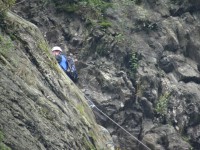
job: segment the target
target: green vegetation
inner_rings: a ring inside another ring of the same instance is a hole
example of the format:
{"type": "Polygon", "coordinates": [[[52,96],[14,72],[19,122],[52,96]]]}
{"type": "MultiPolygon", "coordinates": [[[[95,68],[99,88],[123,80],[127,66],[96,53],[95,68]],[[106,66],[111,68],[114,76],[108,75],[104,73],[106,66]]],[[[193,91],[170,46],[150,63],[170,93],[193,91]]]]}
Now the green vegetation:
{"type": "Polygon", "coordinates": [[[109,50],[108,49],[107,47],[106,49],[106,45],[105,45],[101,43],[101,44],[96,45],[96,51],[99,55],[104,56],[106,56],[107,55],[109,50]]]}
{"type": "Polygon", "coordinates": [[[0,130],[0,142],[2,142],[4,137],[2,132],[0,130]]]}
{"type": "Polygon", "coordinates": [[[15,0],[0,0],[0,27],[4,27],[4,20],[6,16],[6,13],[10,7],[11,7],[15,4],[15,0]]]}
{"type": "Polygon", "coordinates": [[[82,2],[87,2],[88,6],[93,7],[91,8],[96,9],[102,12],[103,12],[108,8],[112,6],[111,3],[106,2],[102,0],[82,0],[82,2]]]}
{"type": "Polygon", "coordinates": [[[4,136],[1,130],[0,133],[0,150],[12,150],[10,148],[6,146],[3,142],[4,136]]]}
{"type": "Polygon", "coordinates": [[[118,33],[115,37],[116,42],[119,43],[123,43],[125,41],[125,37],[124,37],[123,33],[118,33]]]}
{"type": "Polygon", "coordinates": [[[60,12],[64,12],[71,13],[76,12],[79,8],[80,7],[76,4],[65,4],[63,5],[59,5],[55,8],[60,12]]]}
{"type": "Polygon", "coordinates": [[[105,21],[100,22],[99,25],[103,28],[107,28],[112,26],[113,25],[109,22],[105,20],[105,21]]]}
{"type": "Polygon", "coordinates": [[[154,23],[150,20],[149,20],[151,17],[151,11],[146,10],[144,7],[140,6],[138,6],[137,8],[136,6],[136,11],[137,19],[135,23],[136,30],[140,30],[138,31],[142,30],[146,31],[153,30],[157,30],[158,27],[156,23],[154,23]]]}
{"type": "Polygon", "coordinates": [[[111,3],[103,1],[104,0],[80,0],[79,2],[71,1],[70,2],[53,0],[52,1],[55,5],[57,11],[59,12],[74,13],[79,14],[79,15],[84,13],[85,14],[84,17],[86,18],[86,22],[90,25],[100,25],[100,27],[105,28],[107,28],[111,26],[111,23],[107,21],[103,15],[103,14],[107,8],[112,7],[111,3]]]}
{"type": "Polygon", "coordinates": [[[137,52],[134,50],[133,49],[130,55],[129,53],[128,60],[129,60],[128,65],[130,69],[129,69],[128,73],[131,80],[135,82],[137,79],[137,71],[139,64],[139,60],[137,52]]]}
{"type": "Polygon", "coordinates": [[[142,2],[142,0],[135,0],[135,4],[138,5],[140,5],[142,2]]]}
{"type": "Polygon", "coordinates": [[[162,115],[166,115],[167,114],[167,110],[169,98],[170,96],[170,92],[165,92],[164,94],[160,96],[158,101],[157,101],[155,110],[158,114],[162,115]]]}
{"type": "Polygon", "coordinates": [[[78,109],[81,115],[85,115],[84,108],[84,106],[80,104],[78,105],[77,106],[77,111],[78,109]]]}
{"type": "Polygon", "coordinates": [[[13,43],[9,37],[6,37],[1,34],[0,35],[0,55],[2,55],[6,58],[9,58],[9,54],[10,52],[14,47],[13,43]]]}
{"type": "Polygon", "coordinates": [[[15,4],[15,0],[0,0],[0,13],[4,12],[5,11],[6,11],[15,4]]]}
{"type": "Polygon", "coordinates": [[[96,11],[97,12],[103,12],[109,7],[111,7],[111,3],[106,2],[102,0],[80,0],[79,2],[71,1],[69,2],[65,1],[61,1],[53,0],[51,1],[55,4],[57,11],[68,12],[76,12],[80,11],[81,13],[85,12],[81,10],[86,10],[91,9],[96,11]]]}
{"type": "Polygon", "coordinates": [[[47,43],[45,42],[47,41],[41,40],[39,41],[38,42],[38,47],[46,53],[49,54],[50,57],[49,48],[49,47],[47,43]]]}
{"type": "MultiPolygon", "coordinates": [[[[97,140],[97,135],[94,133],[97,133],[93,131],[95,130],[90,130],[88,133],[88,135],[85,135],[85,137],[83,139],[84,144],[86,145],[86,149],[91,150],[96,150],[99,148],[95,148],[94,145],[96,138],[97,140]]],[[[103,149],[98,149],[101,150],[105,150],[103,149]]]]}
{"type": "Polygon", "coordinates": [[[84,137],[83,140],[84,144],[86,147],[86,149],[91,150],[96,150],[96,149],[92,143],[84,137]]]}
{"type": "MultiPolygon", "coordinates": [[[[88,11],[92,12],[91,13],[90,19],[93,20],[98,20],[97,23],[98,26],[99,24],[101,28],[107,28],[112,26],[111,22],[107,21],[105,17],[104,18],[103,14],[106,10],[107,8],[112,7],[112,4],[104,1],[102,0],[82,0],[82,2],[85,1],[86,3],[86,7],[90,8],[89,9],[88,11]]],[[[95,25],[94,23],[93,25],[95,25]]]]}
{"type": "Polygon", "coordinates": [[[99,26],[103,29],[107,29],[107,28],[112,26],[112,23],[103,18],[101,18],[97,21],[90,18],[87,18],[86,21],[86,26],[88,27],[95,26],[99,26]]]}
{"type": "Polygon", "coordinates": [[[84,123],[88,125],[91,123],[91,120],[88,115],[85,109],[85,107],[88,107],[83,105],[84,104],[78,104],[76,107],[76,108],[79,112],[82,118],[84,123]]]}
{"type": "Polygon", "coordinates": [[[139,62],[137,54],[133,49],[131,56],[130,61],[131,72],[135,74],[137,72],[138,64],[138,60],[139,62]]]}
{"type": "Polygon", "coordinates": [[[0,21],[1,23],[3,19],[4,19],[6,11],[15,4],[15,0],[5,0],[7,1],[3,0],[5,1],[1,0],[0,1],[0,21]]]}

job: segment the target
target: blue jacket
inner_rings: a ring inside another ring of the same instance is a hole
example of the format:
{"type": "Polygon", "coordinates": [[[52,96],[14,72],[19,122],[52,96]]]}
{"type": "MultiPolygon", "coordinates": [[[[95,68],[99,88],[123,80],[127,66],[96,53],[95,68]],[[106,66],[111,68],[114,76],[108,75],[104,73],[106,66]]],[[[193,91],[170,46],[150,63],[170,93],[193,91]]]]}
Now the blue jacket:
{"type": "Polygon", "coordinates": [[[60,56],[56,56],[56,58],[58,62],[62,69],[66,72],[68,69],[68,64],[67,59],[65,55],[58,55],[60,56]]]}
{"type": "Polygon", "coordinates": [[[70,57],[68,58],[64,55],[60,55],[56,56],[56,59],[59,64],[61,67],[71,79],[75,82],[77,82],[78,78],[78,76],[75,65],[73,60],[74,59],[70,57]]]}

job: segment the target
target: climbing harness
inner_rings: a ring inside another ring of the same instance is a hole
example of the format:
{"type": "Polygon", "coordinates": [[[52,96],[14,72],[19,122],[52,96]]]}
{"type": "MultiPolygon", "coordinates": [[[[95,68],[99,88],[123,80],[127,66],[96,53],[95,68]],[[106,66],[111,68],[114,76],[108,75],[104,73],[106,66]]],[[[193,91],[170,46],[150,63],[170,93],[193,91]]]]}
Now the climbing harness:
{"type": "Polygon", "coordinates": [[[107,115],[96,106],[86,95],[85,97],[86,99],[90,108],[95,109],[96,107],[96,110],[100,112],[100,113],[111,121],[120,128],[124,131],[134,139],[142,145],[148,150],[152,150],[150,148],[141,141],[139,140],[133,135],[120,125],[107,115]]]}

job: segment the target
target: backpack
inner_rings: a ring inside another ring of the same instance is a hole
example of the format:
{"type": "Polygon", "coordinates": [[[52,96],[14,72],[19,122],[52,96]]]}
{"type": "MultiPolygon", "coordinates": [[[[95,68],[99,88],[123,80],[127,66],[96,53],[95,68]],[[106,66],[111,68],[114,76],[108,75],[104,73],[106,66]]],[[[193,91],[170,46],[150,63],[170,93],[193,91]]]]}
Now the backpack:
{"type": "Polygon", "coordinates": [[[68,66],[68,70],[67,73],[70,78],[75,82],[77,82],[78,78],[78,76],[74,61],[74,60],[70,55],[67,59],[68,66]]]}
{"type": "Polygon", "coordinates": [[[58,62],[61,67],[65,72],[71,79],[72,81],[77,82],[78,78],[78,76],[75,65],[73,58],[71,56],[67,57],[64,55],[60,55],[56,57],[56,58],[58,62]]]}

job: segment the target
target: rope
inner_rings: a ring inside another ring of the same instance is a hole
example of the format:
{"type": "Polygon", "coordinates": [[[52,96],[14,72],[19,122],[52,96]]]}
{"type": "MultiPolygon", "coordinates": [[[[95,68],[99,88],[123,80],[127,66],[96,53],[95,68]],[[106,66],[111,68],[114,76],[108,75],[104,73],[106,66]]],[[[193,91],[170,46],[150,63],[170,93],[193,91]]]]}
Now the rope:
{"type": "Polygon", "coordinates": [[[97,107],[95,106],[96,109],[106,117],[119,127],[134,139],[140,143],[142,145],[148,150],[152,150],[150,148],[141,141],[139,140],[133,135],[124,128],[121,126],[111,118],[103,112],[97,107]]]}
{"type": "Polygon", "coordinates": [[[142,145],[148,150],[152,150],[150,148],[141,141],[139,140],[133,135],[120,125],[107,115],[102,111],[90,100],[85,96],[86,100],[87,99],[89,107],[93,108],[92,109],[96,108],[99,112],[111,121],[120,128],[124,131],[134,139],[140,143],[142,145]]]}

